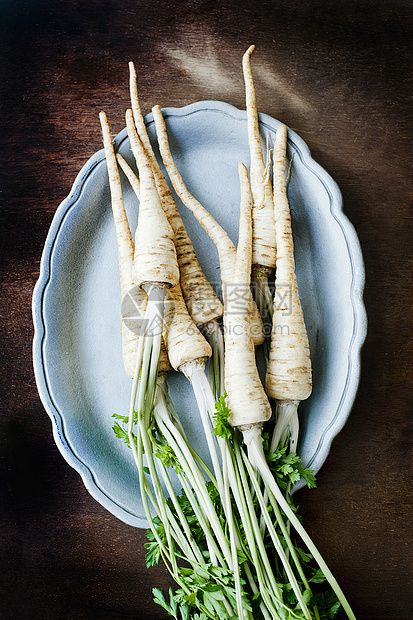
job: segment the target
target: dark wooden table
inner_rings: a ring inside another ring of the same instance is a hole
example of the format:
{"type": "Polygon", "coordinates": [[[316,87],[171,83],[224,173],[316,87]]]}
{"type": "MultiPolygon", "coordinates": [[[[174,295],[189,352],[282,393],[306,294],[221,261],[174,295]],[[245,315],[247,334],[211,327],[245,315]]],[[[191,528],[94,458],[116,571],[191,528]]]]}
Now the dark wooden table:
{"type": "Polygon", "coordinates": [[[47,0],[32,2],[1,2],[1,221],[1,395],[0,442],[1,484],[0,617],[5,620],[161,619],[166,616],[151,600],[151,586],[168,587],[171,582],[164,568],[144,569],[144,532],[132,529],[104,510],[86,491],[78,474],[67,465],[54,444],[50,423],[37,394],[32,367],[32,339],[31,298],[45,237],[57,206],[68,193],[79,169],[101,145],[98,111],[106,109],[114,132],[121,130],[127,101],[128,60],[134,60],[139,71],[141,102],[145,113],[154,105],[181,106],[200,99],[219,99],[243,108],[244,94],[239,60],[250,43],[257,44],[253,62],[266,69],[259,83],[259,110],[285,122],[306,140],[315,158],[332,176],[342,189],[345,211],[359,234],[366,267],[365,301],[369,320],[369,334],[363,350],[361,383],[350,419],[336,440],[318,479],[318,489],[300,492],[299,501],[305,524],[344,589],[359,619],[412,619],[411,453],[412,374],[411,187],[412,3],[401,0],[274,1],[162,0],[47,0]]]}

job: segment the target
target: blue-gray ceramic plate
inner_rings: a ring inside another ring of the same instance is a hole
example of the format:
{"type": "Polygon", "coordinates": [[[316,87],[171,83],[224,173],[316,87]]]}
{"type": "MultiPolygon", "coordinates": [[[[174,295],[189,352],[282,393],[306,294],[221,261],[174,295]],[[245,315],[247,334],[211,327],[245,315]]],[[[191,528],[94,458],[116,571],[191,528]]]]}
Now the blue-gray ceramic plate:
{"type": "MultiPolygon", "coordinates": [[[[33,295],[34,337],[34,369],[41,399],[52,421],[55,440],[64,457],[80,474],[88,490],[103,506],[125,522],[138,527],[146,527],[135,467],[130,449],[116,438],[112,430],[114,412],[127,415],[131,382],[124,372],[121,351],[120,293],[116,241],[104,153],[100,150],[81,169],[70,193],[57,210],[47,238],[42,258],[40,276],[33,295]]],[[[366,330],[366,320],[362,297],[364,274],[362,256],[355,231],[343,213],[341,195],[335,182],[311,157],[308,147],[294,132],[289,131],[289,155],[294,154],[288,191],[292,212],[298,280],[311,347],[314,390],[310,398],[300,406],[301,432],[299,452],[305,465],[317,472],[326,458],[333,439],[344,425],[351,409],[359,381],[359,356],[366,330]]],[[[189,189],[228,232],[237,242],[239,187],[237,165],[240,160],[248,166],[249,158],[245,112],[224,103],[207,101],[196,103],[180,109],[168,108],[164,110],[171,146],[179,169],[189,189]]],[[[184,377],[171,372],[169,383],[172,397],[196,449],[206,458],[205,446],[199,436],[198,414],[189,384],[184,377]]],[[[206,275],[212,283],[219,283],[218,259],[215,247],[189,212],[179,204],[184,221],[206,275]]],[[[123,178],[125,202],[132,231],[136,227],[138,202],[123,178]]],[[[265,115],[260,115],[262,136],[274,137],[279,122],[265,115]]],[[[127,160],[133,163],[125,129],[116,138],[115,145],[127,160]]],[[[155,145],[153,120],[150,113],[146,119],[151,138],[155,145]]]]}

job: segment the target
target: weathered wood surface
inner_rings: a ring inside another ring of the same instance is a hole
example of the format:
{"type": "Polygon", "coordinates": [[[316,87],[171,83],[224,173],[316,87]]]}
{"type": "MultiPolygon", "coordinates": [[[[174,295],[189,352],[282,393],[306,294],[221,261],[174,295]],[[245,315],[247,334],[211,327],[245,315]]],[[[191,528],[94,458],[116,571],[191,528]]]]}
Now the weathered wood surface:
{"type": "Polygon", "coordinates": [[[151,602],[151,587],[171,584],[165,569],[144,567],[144,535],[117,520],[90,497],[76,472],[67,465],[54,445],[51,426],[37,394],[31,362],[31,296],[47,231],[57,206],[68,193],[79,169],[101,145],[98,111],[105,108],[115,133],[124,126],[124,109],[128,105],[127,62],[133,59],[139,72],[141,101],[145,113],[155,104],[181,106],[200,99],[219,99],[243,108],[244,100],[240,60],[247,46],[255,42],[254,66],[261,71],[257,83],[260,110],[285,122],[306,140],[316,160],[334,177],[343,192],[345,211],[359,234],[366,266],[365,300],[370,328],[363,351],[361,384],[352,414],[318,477],[318,489],[301,492],[299,500],[306,527],[329,562],[360,620],[412,618],[411,595],[412,319],[411,240],[411,47],[412,3],[401,1],[262,1],[184,0],[175,4],[164,0],[65,0],[44,2],[3,2],[1,8],[1,220],[1,396],[0,439],[1,481],[0,616],[5,619],[160,619],[166,616],[151,602]]]}

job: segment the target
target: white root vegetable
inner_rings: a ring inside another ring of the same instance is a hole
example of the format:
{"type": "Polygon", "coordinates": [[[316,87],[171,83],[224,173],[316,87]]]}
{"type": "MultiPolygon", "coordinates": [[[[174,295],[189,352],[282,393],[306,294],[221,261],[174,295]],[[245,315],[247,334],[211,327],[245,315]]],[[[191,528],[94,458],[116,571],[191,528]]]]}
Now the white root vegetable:
{"type": "Polygon", "coordinates": [[[198,329],[189,314],[184,300],[180,286],[171,287],[167,292],[167,296],[164,313],[163,335],[170,362],[173,368],[178,371],[185,369],[186,364],[196,361],[203,365],[209,359],[212,353],[211,347],[204,337],[198,329]]]}
{"type": "MultiPolygon", "coordinates": [[[[253,240],[252,261],[252,276],[254,297],[259,309],[265,326],[266,334],[263,350],[265,358],[268,362],[270,343],[269,333],[272,321],[273,299],[269,284],[269,279],[274,271],[276,258],[276,244],[272,186],[270,178],[270,161],[264,162],[263,151],[261,143],[259,120],[256,99],[256,95],[251,66],[251,56],[256,46],[251,45],[243,55],[242,64],[245,87],[248,137],[250,156],[250,180],[253,200],[252,213],[253,240]]],[[[268,137],[267,139],[267,160],[269,156],[268,137]]]]}
{"type": "Polygon", "coordinates": [[[119,263],[119,271],[121,287],[122,298],[133,284],[132,277],[132,269],[134,253],[134,245],[127,217],[123,199],[122,187],[108,120],[106,113],[102,111],[99,115],[101,126],[111,195],[111,203],[118,247],[119,263]]]}
{"type": "Polygon", "coordinates": [[[155,155],[149,138],[139,102],[136,70],[133,62],[129,62],[130,74],[130,87],[131,103],[136,130],[144,147],[152,168],[160,200],[169,222],[174,232],[174,239],[180,271],[180,283],[183,295],[190,314],[197,326],[201,326],[222,316],[223,312],[222,304],[203,272],[195,253],[192,243],[188,235],[172,194],[155,155]]]}
{"type": "MultiPolygon", "coordinates": [[[[134,251],[134,245],[125,209],[121,183],[107,115],[102,111],[99,116],[102,132],[111,196],[111,203],[117,239],[120,282],[122,300],[128,290],[133,287],[132,270],[134,251]]],[[[125,370],[129,377],[133,379],[139,336],[128,328],[122,319],[122,351],[125,370]]]]}
{"type": "Polygon", "coordinates": [[[228,285],[224,300],[225,352],[225,387],[227,394],[227,404],[232,413],[229,422],[233,426],[242,428],[244,425],[261,424],[269,420],[272,412],[258,373],[255,356],[255,351],[250,332],[247,310],[247,292],[250,286],[252,247],[252,230],[250,188],[247,171],[244,165],[240,164],[239,169],[241,193],[240,212],[239,239],[233,276],[234,285],[228,285]]]}
{"type": "MultiPolygon", "coordinates": [[[[134,287],[132,274],[134,255],[134,244],[124,204],[121,181],[116,160],[123,159],[119,154],[115,154],[108,121],[106,113],[102,111],[99,116],[101,126],[111,194],[111,203],[115,226],[118,248],[119,270],[122,300],[134,287]]],[[[130,378],[134,378],[137,350],[138,352],[139,335],[138,331],[129,328],[127,320],[122,316],[122,345],[123,361],[126,373],[130,378]]],[[[171,368],[165,348],[162,342],[159,367],[159,372],[164,373],[168,372],[171,368]]],[[[139,298],[139,310],[143,317],[147,304],[146,295],[139,298]]]]}
{"type": "Polygon", "coordinates": [[[150,163],[135,128],[132,111],[128,110],[126,114],[126,124],[131,145],[138,165],[140,182],[140,203],[137,229],[135,235],[135,250],[133,268],[133,275],[137,285],[141,287],[147,283],[156,283],[168,288],[179,283],[179,270],[173,238],[174,234],[161,205],[150,163]]]}
{"type": "Polygon", "coordinates": [[[140,182],[138,178],[135,173],[121,154],[117,152],[116,156],[117,162],[120,167],[127,178],[138,200],[140,199],[140,182]]]}
{"type": "MultiPolygon", "coordinates": [[[[205,361],[214,357],[210,374],[213,388],[220,395],[223,382],[223,336],[217,320],[212,320],[203,326],[207,338],[212,345],[208,343],[200,332],[195,322],[196,316],[206,316],[202,311],[191,315],[190,308],[194,309],[195,298],[204,306],[210,298],[208,292],[191,295],[192,306],[188,308],[188,302],[184,301],[182,286],[175,286],[169,290],[165,303],[164,325],[163,329],[164,337],[167,341],[167,346],[162,346],[160,368],[164,368],[165,357],[175,370],[179,370],[181,365],[191,359],[199,359],[205,361]],[[188,349],[188,339],[190,344],[188,349]]],[[[140,182],[132,169],[121,155],[117,155],[118,163],[127,177],[138,199],[140,194],[140,182]]],[[[135,305],[137,297],[135,290],[131,291],[133,302],[135,305]]],[[[180,268],[181,280],[184,274],[180,268]]]]}
{"type": "Polygon", "coordinates": [[[259,129],[259,121],[256,100],[256,96],[251,67],[251,56],[256,46],[251,45],[244,54],[242,63],[245,86],[248,134],[250,153],[250,181],[253,200],[252,211],[252,228],[253,232],[252,255],[253,274],[267,276],[275,268],[276,252],[276,247],[274,231],[274,214],[271,182],[269,174],[269,166],[265,166],[262,150],[259,129]]]}
{"type": "MultiPolygon", "coordinates": [[[[220,352],[223,348],[223,337],[217,319],[222,316],[223,310],[222,304],[203,272],[196,255],[169,187],[154,153],[148,134],[144,118],[140,107],[136,72],[134,64],[130,61],[130,95],[134,121],[137,133],[145,150],[146,155],[151,165],[160,200],[168,220],[174,232],[174,241],[180,273],[180,285],[183,296],[190,315],[195,323],[204,332],[212,347],[213,355],[209,363],[210,380],[215,392],[220,395],[223,382],[223,357],[220,352]]],[[[130,179],[132,170],[125,170],[130,179]]],[[[131,185],[137,190],[136,182],[131,185]]],[[[126,162],[121,162],[124,168],[126,162]]]]}
{"type": "MultiPolygon", "coordinates": [[[[181,286],[174,286],[169,289],[165,300],[164,321],[163,331],[166,344],[161,350],[162,354],[168,356],[172,367],[178,371],[182,365],[191,360],[198,359],[205,362],[211,356],[212,352],[211,347],[200,332],[184,300],[181,286]],[[188,336],[191,336],[191,344],[188,349],[188,336]]],[[[140,183],[134,172],[122,156],[117,155],[118,162],[138,197],[140,193],[140,183]]]]}
{"type": "Polygon", "coordinates": [[[287,127],[281,124],[277,131],[274,149],[274,203],[276,218],[276,235],[278,252],[275,284],[277,292],[277,299],[285,299],[285,304],[278,303],[274,306],[272,339],[269,363],[266,378],[266,388],[269,395],[276,400],[285,401],[300,401],[308,398],[312,390],[312,373],[308,338],[301,305],[295,271],[294,246],[293,241],[290,210],[287,196],[286,177],[286,157],[287,127]]]}

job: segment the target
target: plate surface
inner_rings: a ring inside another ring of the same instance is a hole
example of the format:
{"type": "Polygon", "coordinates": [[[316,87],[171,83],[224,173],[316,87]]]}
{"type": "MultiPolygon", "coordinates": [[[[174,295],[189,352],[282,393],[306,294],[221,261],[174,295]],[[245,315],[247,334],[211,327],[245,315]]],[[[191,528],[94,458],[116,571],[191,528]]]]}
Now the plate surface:
{"type": "MultiPolygon", "coordinates": [[[[33,295],[33,312],[35,331],[33,350],[35,375],[40,396],[52,423],[55,440],[64,457],[79,473],[92,496],[116,516],[133,526],[146,527],[135,467],[130,450],[116,438],[112,430],[114,412],[127,415],[131,382],[123,371],[120,329],[120,295],[116,241],[104,153],[100,150],[85,165],[76,179],[70,194],[58,208],[47,238],[42,258],[40,276],[33,295]]],[[[304,464],[317,472],[326,458],[333,439],[342,428],[350,412],[358,385],[360,368],[359,355],[366,331],[366,318],[362,298],[364,270],[358,239],[352,226],[342,211],[341,195],[335,182],[311,157],[308,147],[294,132],[289,131],[289,156],[294,155],[288,190],[292,213],[298,281],[311,348],[314,389],[310,398],[300,405],[301,436],[299,450],[304,464]]],[[[180,109],[168,108],[163,110],[176,163],[189,189],[237,242],[239,187],[237,165],[240,160],[249,166],[245,113],[225,103],[208,101],[196,103],[180,109]]],[[[195,448],[206,457],[205,446],[199,439],[196,405],[188,382],[176,373],[170,373],[170,392],[195,448]]],[[[219,263],[215,247],[189,212],[178,202],[182,216],[202,266],[210,282],[219,286],[219,263]]],[[[126,207],[132,231],[137,223],[138,203],[126,180],[122,178],[126,207]]],[[[274,137],[279,122],[266,115],[260,115],[262,137],[274,137]]],[[[126,129],[115,140],[116,147],[133,166],[126,129]]],[[[151,113],[145,118],[152,143],[156,143],[153,119],[151,113]]]]}

